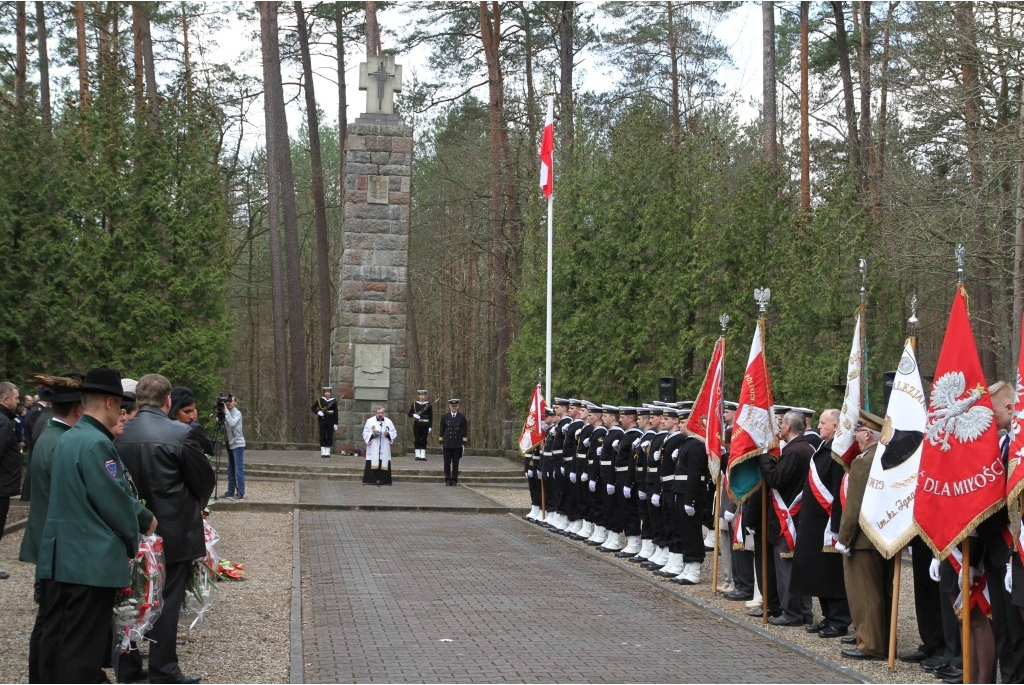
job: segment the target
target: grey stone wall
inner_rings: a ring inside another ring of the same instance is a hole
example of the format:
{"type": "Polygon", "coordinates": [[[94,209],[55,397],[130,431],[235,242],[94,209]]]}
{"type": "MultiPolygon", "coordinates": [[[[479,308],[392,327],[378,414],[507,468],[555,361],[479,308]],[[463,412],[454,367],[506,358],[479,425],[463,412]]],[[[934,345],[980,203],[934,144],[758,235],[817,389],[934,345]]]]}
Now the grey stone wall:
{"type": "MultiPolygon", "coordinates": [[[[397,453],[404,452],[404,444],[411,444],[411,435],[404,435],[406,423],[401,417],[411,400],[407,384],[409,354],[407,317],[409,296],[407,272],[413,129],[394,115],[363,115],[347,128],[344,212],[345,220],[340,286],[332,342],[331,378],[339,399],[339,429],[335,435],[336,446],[345,449],[362,445],[361,432],[363,424],[379,401],[355,398],[360,392],[355,365],[355,349],[361,345],[387,345],[390,349],[387,373],[387,412],[399,429],[399,439],[394,446],[397,453]]],[[[364,388],[361,395],[373,394],[364,388]]]]}

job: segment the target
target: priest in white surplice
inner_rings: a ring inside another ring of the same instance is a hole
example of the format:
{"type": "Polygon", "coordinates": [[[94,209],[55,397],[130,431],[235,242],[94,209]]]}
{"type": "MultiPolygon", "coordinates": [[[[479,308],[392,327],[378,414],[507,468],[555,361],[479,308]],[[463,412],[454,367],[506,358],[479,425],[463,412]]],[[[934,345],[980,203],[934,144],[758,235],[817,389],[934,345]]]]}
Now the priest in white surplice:
{"type": "Polygon", "coordinates": [[[364,425],[363,434],[363,439],[366,444],[366,456],[363,480],[363,485],[392,485],[391,468],[391,446],[397,435],[397,431],[391,419],[385,416],[385,406],[379,406],[376,410],[375,416],[369,418],[364,425]]]}

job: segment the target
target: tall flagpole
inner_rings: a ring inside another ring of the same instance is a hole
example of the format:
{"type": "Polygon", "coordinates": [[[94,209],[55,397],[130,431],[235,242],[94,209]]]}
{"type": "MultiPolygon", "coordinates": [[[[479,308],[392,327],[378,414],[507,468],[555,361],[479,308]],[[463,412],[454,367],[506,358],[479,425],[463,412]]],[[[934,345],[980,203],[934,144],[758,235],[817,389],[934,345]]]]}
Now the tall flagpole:
{"type": "MultiPolygon", "coordinates": [[[[769,595],[768,584],[768,563],[767,559],[770,549],[768,545],[767,534],[768,525],[767,512],[769,494],[767,485],[764,481],[762,475],[761,520],[761,528],[762,602],[762,624],[766,625],[768,621],[768,599],[769,595]]],[[[771,292],[769,288],[755,288],[754,297],[759,309],[758,331],[761,336],[765,335],[767,305],[770,300],[771,292]]],[[[767,354],[762,336],[762,353],[766,358],[767,354]]],[[[769,416],[769,422],[773,422],[773,418],[769,416]]],[[[769,407],[769,412],[773,411],[773,407],[769,407]]]]}
{"type": "MultiPolygon", "coordinates": [[[[968,536],[962,541],[962,558],[960,579],[961,595],[961,632],[963,683],[972,683],[971,671],[972,655],[970,625],[971,608],[970,603],[970,537],[968,536]]],[[[955,251],[955,256],[957,264],[957,273],[958,289],[965,289],[964,282],[964,272],[965,250],[962,244],[957,244],[955,251]]]]}
{"type": "Polygon", "coordinates": [[[547,199],[547,265],[546,288],[546,331],[545,364],[546,377],[545,392],[546,401],[551,402],[552,362],[552,301],[553,279],[553,194],[547,199]]]}
{"type": "Polygon", "coordinates": [[[553,175],[554,157],[553,114],[554,96],[549,94],[544,136],[541,147],[542,186],[547,197],[547,245],[546,306],[545,381],[545,398],[549,404],[552,400],[552,302],[553,280],[553,175]],[[547,175],[542,174],[546,165],[547,175]]]}

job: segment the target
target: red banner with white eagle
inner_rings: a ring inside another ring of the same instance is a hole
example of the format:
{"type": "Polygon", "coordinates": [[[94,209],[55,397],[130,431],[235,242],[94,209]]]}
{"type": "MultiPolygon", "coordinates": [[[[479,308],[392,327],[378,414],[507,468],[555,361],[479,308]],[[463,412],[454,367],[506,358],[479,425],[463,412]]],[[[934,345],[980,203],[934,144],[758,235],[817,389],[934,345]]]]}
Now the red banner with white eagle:
{"type": "Polygon", "coordinates": [[[957,290],[936,368],[929,405],[914,501],[914,516],[923,538],[941,560],[945,558],[954,547],[1003,504],[1005,493],[1005,471],[1001,457],[994,413],[969,321],[963,284],[957,290]]]}
{"type": "Polygon", "coordinates": [[[724,359],[725,337],[720,337],[716,342],[706,376],[697,397],[686,425],[686,431],[704,443],[709,461],[709,470],[716,479],[720,469],[720,462],[724,440],[723,397],[724,359]]]}
{"type": "Polygon", "coordinates": [[[544,440],[545,433],[542,425],[545,409],[545,402],[542,395],[540,384],[538,382],[533,393],[523,430],[520,437],[518,445],[521,453],[525,455],[544,440]]]}
{"type": "Polygon", "coordinates": [[[1023,335],[1018,358],[1018,366],[1014,386],[1014,403],[1009,436],[1010,442],[1008,448],[1008,471],[1006,486],[1006,499],[1010,514],[1010,523],[1014,539],[1017,543],[1018,551],[1024,554],[1024,550],[1019,547],[1021,535],[1021,496],[1024,491],[1024,442],[1024,337],[1023,335]]]}

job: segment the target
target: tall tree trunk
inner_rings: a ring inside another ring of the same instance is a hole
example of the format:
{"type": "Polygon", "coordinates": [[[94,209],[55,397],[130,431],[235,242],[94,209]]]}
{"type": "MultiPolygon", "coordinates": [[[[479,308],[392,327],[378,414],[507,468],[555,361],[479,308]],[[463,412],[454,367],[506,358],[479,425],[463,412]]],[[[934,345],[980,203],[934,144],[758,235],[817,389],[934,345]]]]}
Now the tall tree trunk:
{"type": "Polygon", "coordinates": [[[809,214],[811,197],[810,188],[809,109],[809,3],[801,2],[799,9],[800,33],[800,186],[801,208],[805,214],[809,214]]]}
{"type": "MultiPolygon", "coordinates": [[[[1016,198],[1016,216],[1012,272],[1012,309],[1013,313],[1011,350],[1019,350],[1021,337],[1024,333],[1022,329],[1022,315],[1024,315],[1024,160],[1018,162],[1017,169],[1016,198]]],[[[1018,132],[1018,140],[1024,140],[1024,81],[1018,94],[1020,101],[1018,132]]]]}
{"type": "MultiPolygon", "coordinates": [[[[344,2],[335,2],[335,11],[336,57],[337,62],[338,84],[339,159],[339,197],[344,205],[345,187],[345,149],[347,137],[347,104],[346,81],[346,68],[344,34],[344,2]]],[[[344,223],[343,212],[342,214],[342,226],[344,223]]]]}
{"type": "Polygon", "coordinates": [[[509,319],[508,279],[506,273],[507,246],[502,219],[503,182],[502,141],[503,93],[499,51],[501,34],[500,19],[500,3],[480,1],[479,6],[481,33],[488,71],[491,160],[490,208],[489,213],[492,240],[491,253],[491,264],[494,298],[494,315],[492,319],[496,327],[496,351],[497,393],[496,398],[499,415],[507,419],[508,409],[507,403],[509,380],[507,352],[511,342],[509,319]]]}
{"type": "Polygon", "coordinates": [[[874,161],[875,183],[876,187],[880,188],[883,179],[886,160],[887,115],[887,104],[890,38],[894,12],[899,1],[889,2],[883,36],[883,43],[880,70],[880,93],[878,113],[878,133],[877,154],[874,161]]]}
{"type": "Polygon", "coordinates": [[[154,132],[158,129],[159,121],[159,103],[156,78],[152,38],[149,15],[150,6],[142,6],[140,14],[140,36],[143,55],[144,74],[146,85],[147,102],[148,106],[147,125],[150,130],[154,132]]]}
{"type": "Polygon", "coordinates": [[[16,5],[16,52],[14,82],[14,100],[15,108],[19,110],[26,104],[25,99],[27,68],[27,4],[19,1],[16,5]]]}
{"type": "Polygon", "coordinates": [[[76,24],[79,89],[79,105],[82,110],[87,108],[89,101],[89,79],[87,55],[87,44],[85,24],[85,3],[79,0],[75,2],[75,18],[76,24]]]}
{"type": "MultiPolygon", "coordinates": [[[[559,164],[565,178],[572,178],[573,160],[575,144],[574,119],[574,87],[573,82],[575,14],[576,2],[566,1],[561,3],[560,22],[558,27],[559,43],[560,102],[559,135],[563,152],[559,157],[559,164]]],[[[535,134],[530,140],[536,140],[535,134]]]]}
{"type": "Polygon", "coordinates": [[[132,11],[133,55],[133,84],[135,108],[135,117],[141,121],[145,107],[145,88],[144,63],[142,41],[142,21],[141,17],[144,10],[141,2],[133,2],[131,7],[132,11]]]}
{"type": "MultiPolygon", "coordinates": [[[[275,391],[274,396],[289,402],[287,363],[286,321],[284,305],[284,285],[280,241],[279,212],[280,185],[277,158],[277,142],[271,132],[276,130],[275,111],[270,93],[273,88],[275,72],[280,77],[278,58],[276,15],[276,2],[260,2],[261,44],[265,95],[264,99],[265,119],[267,134],[268,229],[270,257],[273,321],[275,391]]],[[[291,435],[291,411],[285,413],[281,435],[291,435]]]]}
{"type": "Polygon", "coordinates": [[[860,141],[860,157],[862,161],[863,169],[862,188],[868,191],[869,203],[872,208],[876,207],[875,192],[871,182],[874,176],[873,159],[873,147],[870,122],[871,100],[870,57],[871,53],[870,30],[870,9],[871,3],[862,0],[857,4],[860,12],[860,49],[859,54],[860,124],[859,129],[860,141]]]}
{"type": "Polygon", "coordinates": [[[844,107],[847,126],[847,140],[848,152],[855,177],[859,183],[862,166],[859,153],[860,149],[855,110],[852,77],[847,40],[843,2],[831,2],[836,25],[836,34],[837,50],[840,74],[844,93],[844,107]]]}
{"type": "MultiPolygon", "coordinates": [[[[981,88],[978,72],[979,56],[975,38],[976,30],[973,3],[953,3],[953,12],[958,31],[958,47],[964,93],[967,153],[970,172],[970,181],[973,197],[973,228],[976,245],[983,247],[989,244],[989,239],[983,198],[984,186],[980,133],[981,125],[981,88]]],[[[976,261],[977,277],[977,295],[975,299],[974,318],[978,328],[981,341],[979,352],[984,373],[987,378],[994,378],[997,372],[995,350],[997,346],[994,333],[989,261],[983,258],[976,261]]]]}
{"type": "MultiPolygon", "coordinates": [[[[671,93],[670,100],[672,127],[672,149],[674,153],[678,151],[682,136],[681,125],[681,116],[679,72],[678,64],[679,58],[679,47],[674,25],[674,2],[670,0],[665,3],[667,11],[667,29],[670,66],[670,83],[671,93]]],[[[764,2],[761,4],[773,6],[774,2],[764,2]]],[[[774,35],[774,23],[771,31],[774,35]]]]}
{"type": "Polygon", "coordinates": [[[377,19],[377,3],[372,1],[366,1],[366,37],[367,59],[379,56],[381,52],[381,41],[379,25],[377,19]]]}
{"type": "Polygon", "coordinates": [[[324,192],[323,168],[320,144],[318,115],[315,96],[307,25],[301,2],[295,1],[295,8],[303,72],[303,85],[305,94],[307,122],[309,133],[312,174],[312,186],[316,231],[317,257],[317,280],[319,304],[319,368],[318,377],[330,382],[330,343],[332,312],[332,294],[329,259],[329,244],[324,192]]]}
{"type": "Polygon", "coordinates": [[[35,4],[36,16],[38,63],[40,86],[40,95],[41,115],[44,140],[49,140],[52,136],[52,114],[49,75],[49,71],[46,24],[45,19],[45,4],[38,0],[35,4]]]}
{"type": "Polygon", "coordinates": [[[192,80],[189,31],[189,20],[187,4],[183,2],[181,8],[183,51],[183,60],[185,99],[186,108],[191,110],[192,92],[192,80]]]}
{"type": "Polygon", "coordinates": [[[775,66],[775,25],[774,2],[770,0],[762,0],[763,95],[764,111],[764,142],[766,157],[772,166],[776,166],[778,162],[777,129],[776,75],[775,66]]]}

